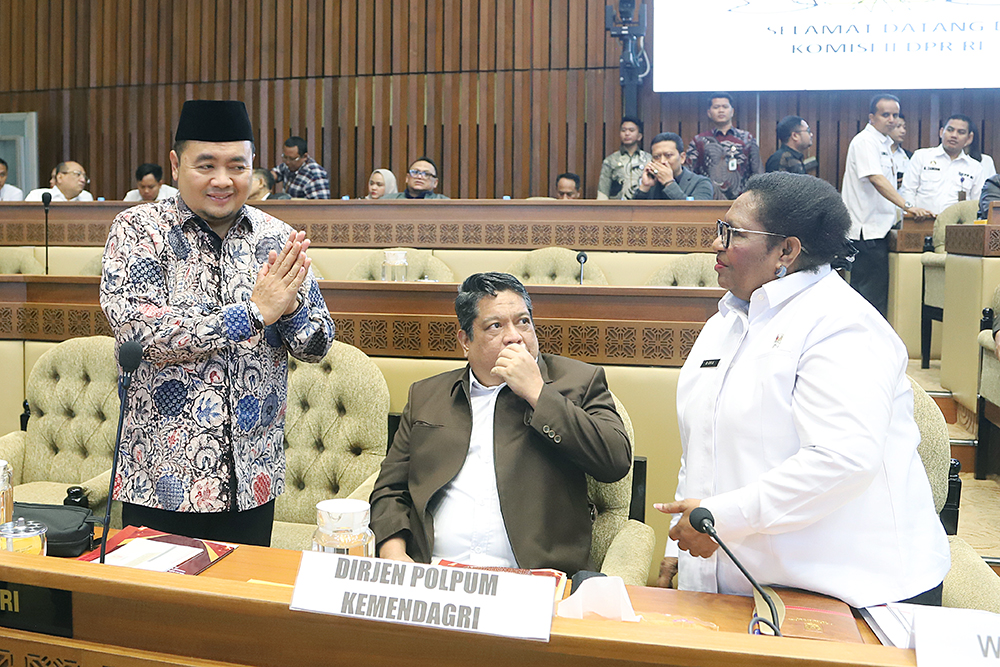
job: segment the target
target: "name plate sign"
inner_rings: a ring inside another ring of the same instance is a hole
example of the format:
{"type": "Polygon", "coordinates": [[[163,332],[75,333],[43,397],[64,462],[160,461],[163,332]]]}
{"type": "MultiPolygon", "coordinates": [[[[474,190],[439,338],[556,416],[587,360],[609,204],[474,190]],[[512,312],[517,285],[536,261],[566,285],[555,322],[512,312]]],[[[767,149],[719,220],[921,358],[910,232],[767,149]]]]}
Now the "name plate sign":
{"type": "Polygon", "coordinates": [[[1000,665],[1000,614],[977,610],[923,606],[913,606],[914,617],[913,632],[918,667],[951,667],[958,665],[971,667],[975,665],[1000,665]]]}
{"type": "Polygon", "coordinates": [[[290,609],[388,622],[543,641],[549,641],[556,580],[546,577],[429,565],[315,552],[303,552],[290,609]]]}
{"type": "Polygon", "coordinates": [[[71,638],[73,637],[72,594],[71,591],[15,583],[0,582],[0,626],[8,628],[71,638]]]}

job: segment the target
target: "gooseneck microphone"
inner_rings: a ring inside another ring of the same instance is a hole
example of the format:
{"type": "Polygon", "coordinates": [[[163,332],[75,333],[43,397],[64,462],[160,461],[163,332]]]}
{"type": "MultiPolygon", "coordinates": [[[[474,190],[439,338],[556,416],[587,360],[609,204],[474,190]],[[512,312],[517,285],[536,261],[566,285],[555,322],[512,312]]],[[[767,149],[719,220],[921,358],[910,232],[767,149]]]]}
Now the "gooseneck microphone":
{"type": "Polygon", "coordinates": [[[49,275],[49,210],[52,198],[51,192],[44,192],[42,195],[42,201],[44,209],[44,222],[45,244],[45,274],[49,275]]]}
{"type": "Polygon", "coordinates": [[[580,274],[579,283],[582,287],[584,278],[583,272],[584,266],[588,259],[586,252],[581,251],[576,255],[576,259],[580,265],[580,274]]]}
{"type": "Polygon", "coordinates": [[[762,623],[767,625],[774,631],[776,636],[782,636],[780,631],[778,614],[772,598],[765,592],[731,551],[719,537],[714,526],[714,517],[709,509],[700,506],[693,509],[689,516],[690,523],[697,531],[711,536],[718,545],[722,548],[768,605],[773,622],[756,615],[751,619],[748,631],[753,634],[755,624],[762,623]]]}
{"type": "Polygon", "coordinates": [[[103,564],[105,562],[106,548],[110,525],[110,516],[113,493],[115,483],[124,419],[127,407],[127,391],[130,385],[133,374],[141,362],[143,350],[141,344],[136,341],[128,341],[119,347],[119,364],[122,370],[118,382],[118,393],[120,401],[120,412],[112,461],[111,476],[109,486],[99,562],[103,564]]]}

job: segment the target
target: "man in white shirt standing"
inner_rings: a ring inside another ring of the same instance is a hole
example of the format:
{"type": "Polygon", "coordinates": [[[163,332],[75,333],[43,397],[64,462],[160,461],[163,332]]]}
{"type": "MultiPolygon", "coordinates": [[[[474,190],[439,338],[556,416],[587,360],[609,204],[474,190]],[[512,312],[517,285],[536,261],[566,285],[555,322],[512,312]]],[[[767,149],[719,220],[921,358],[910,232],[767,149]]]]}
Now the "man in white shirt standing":
{"type": "Polygon", "coordinates": [[[616,481],[628,473],[631,457],[629,441],[600,367],[550,354],[540,354],[532,317],[531,301],[523,285],[512,274],[486,273],[472,275],[462,283],[455,304],[460,326],[458,339],[469,365],[413,384],[397,431],[371,495],[371,522],[380,558],[428,563],[437,558],[479,566],[559,569],[571,575],[590,566],[592,520],[588,502],[586,475],[605,482],[616,481]]]}
{"type": "Polygon", "coordinates": [[[50,193],[53,202],[77,201],[82,202],[92,202],[94,199],[91,193],[83,189],[91,182],[83,166],[74,161],[65,161],[56,166],[55,184],[52,188],[40,188],[30,191],[24,201],[42,201],[42,194],[46,192],[50,193]]]}
{"type": "Polygon", "coordinates": [[[163,169],[159,164],[145,163],[138,167],[135,173],[137,188],[129,191],[122,201],[129,202],[148,202],[159,201],[175,196],[178,192],[177,188],[163,184],[163,169]]]}
{"type": "Polygon", "coordinates": [[[900,111],[899,98],[889,94],[878,94],[871,101],[868,125],[850,142],[842,191],[842,196],[852,221],[849,236],[857,251],[851,270],[851,285],[885,316],[888,308],[888,234],[895,222],[897,207],[918,218],[933,216],[928,210],[908,205],[896,188],[896,175],[891,153],[892,140],[889,135],[896,125],[900,111]]]}
{"type": "Polygon", "coordinates": [[[0,201],[20,201],[24,199],[23,191],[21,189],[6,183],[8,175],[8,163],[4,160],[0,158],[0,201]]]}
{"type": "Polygon", "coordinates": [[[906,150],[902,145],[906,135],[906,122],[903,114],[899,114],[896,125],[889,134],[893,142],[891,152],[896,178],[896,185],[898,189],[908,168],[912,152],[906,150]]]}
{"type": "Polygon", "coordinates": [[[971,158],[964,150],[974,141],[973,123],[969,117],[961,114],[951,114],[939,132],[941,143],[938,147],[920,149],[914,152],[910,162],[910,168],[905,175],[900,193],[908,205],[927,209],[935,215],[954,203],[967,200],[979,200],[985,179],[982,163],[971,158]]]}

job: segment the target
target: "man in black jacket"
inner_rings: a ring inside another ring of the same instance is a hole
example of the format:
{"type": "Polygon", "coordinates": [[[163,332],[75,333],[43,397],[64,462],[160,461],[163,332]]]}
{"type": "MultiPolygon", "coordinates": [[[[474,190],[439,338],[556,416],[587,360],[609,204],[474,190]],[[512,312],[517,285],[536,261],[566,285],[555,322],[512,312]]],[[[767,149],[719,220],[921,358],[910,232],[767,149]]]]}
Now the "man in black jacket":
{"type": "Polygon", "coordinates": [[[655,136],[651,146],[652,159],[645,167],[633,199],[700,200],[710,200],[714,198],[714,187],[711,179],[696,174],[684,166],[686,155],[681,137],[674,133],[665,132],[655,136]]]}

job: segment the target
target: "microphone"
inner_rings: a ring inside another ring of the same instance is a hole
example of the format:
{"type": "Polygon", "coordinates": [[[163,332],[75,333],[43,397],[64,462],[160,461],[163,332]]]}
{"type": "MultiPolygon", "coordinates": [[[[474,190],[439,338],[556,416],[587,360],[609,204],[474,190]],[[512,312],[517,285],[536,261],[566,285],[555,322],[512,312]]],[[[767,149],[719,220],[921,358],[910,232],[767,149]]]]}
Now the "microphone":
{"type": "Polygon", "coordinates": [[[586,252],[581,251],[576,255],[576,259],[580,266],[580,285],[583,286],[583,271],[584,265],[588,259],[586,252]]]}
{"type": "Polygon", "coordinates": [[[45,274],[49,275],[49,210],[52,198],[51,192],[42,192],[42,201],[44,209],[45,241],[45,274]]]}
{"type": "Polygon", "coordinates": [[[773,600],[760,586],[731,551],[719,537],[714,526],[714,517],[709,509],[700,506],[693,509],[689,516],[690,523],[698,532],[710,535],[714,540],[725,552],[749,581],[753,587],[767,603],[772,617],[773,623],[756,615],[751,620],[749,630],[752,634],[754,625],[762,622],[769,626],[774,631],[776,636],[782,636],[779,626],[778,614],[773,600]]]}
{"type": "Polygon", "coordinates": [[[142,358],[143,349],[139,341],[129,341],[119,346],[119,364],[122,370],[118,383],[118,391],[120,402],[120,411],[116,437],[113,453],[111,473],[104,523],[99,562],[105,564],[106,548],[110,524],[110,513],[117,468],[124,418],[127,407],[127,390],[130,385],[133,373],[137,370],[142,358]]]}

